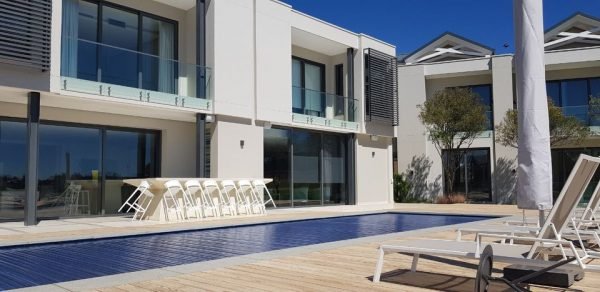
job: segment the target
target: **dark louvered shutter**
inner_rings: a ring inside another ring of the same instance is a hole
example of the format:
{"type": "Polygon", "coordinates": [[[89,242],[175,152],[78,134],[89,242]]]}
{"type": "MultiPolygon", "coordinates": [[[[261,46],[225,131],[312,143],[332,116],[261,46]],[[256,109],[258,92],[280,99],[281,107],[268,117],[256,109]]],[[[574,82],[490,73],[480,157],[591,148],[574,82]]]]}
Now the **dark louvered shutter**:
{"type": "Polygon", "coordinates": [[[393,125],[394,126],[398,125],[398,87],[397,58],[373,49],[365,49],[365,120],[393,125]]]}
{"type": "Polygon", "coordinates": [[[51,0],[0,0],[0,62],[30,67],[44,71],[49,69],[50,63],[50,47],[51,9],[52,5],[51,0]]]}

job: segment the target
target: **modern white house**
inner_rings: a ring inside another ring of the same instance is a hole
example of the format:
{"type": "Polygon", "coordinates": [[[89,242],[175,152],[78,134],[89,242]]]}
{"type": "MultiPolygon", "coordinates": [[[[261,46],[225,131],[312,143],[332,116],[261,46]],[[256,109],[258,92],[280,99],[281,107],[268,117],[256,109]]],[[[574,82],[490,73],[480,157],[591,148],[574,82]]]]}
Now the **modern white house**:
{"type": "MultiPolygon", "coordinates": [[[[492,49],[476,42],[452,33],[445,33],[399,61],[398,78],[400,109],[397,131],[397,155],[398,171],[406,174],[413,184],[412,195],[430,199],[440,195],[444,189],[441,159],[433,144],[427,138],[424,127],[419,120],[417,107],[438,90],[449,87],[470,87],[488,108],[487,114],[489,121],[486,131],[476,139],[459,165],[454,189],[467,195],[468,201],[501,203],[513,201],[516,172],[516,149],[503,146],[495,141],[495,128],[504,118],[506,111],[516,106],[516,96],[514,86],[515,75],[513,54],[496,55],[492,49]]],[[[590,116],[590,97],[600,97],[600,19],[593,16],[577,13],[547,30],[545,34],[547,91],[554,104],[560,106],[566,115],[577,117],[580,121],[595,130],[599,122],[590,116]]],[[[560,191],[579,154],[600,155],[600,138],[593,134],[581,144],[565,145],[552,149],[553,177],[553,187],[556,192],[560,191]]],[[[449,150],[442,155],[453,155],[449,150]]]]}
{"type": "Polygon", "coordinates": [[[0,18],[7,20],[0,28],[0,210],[0,220],[24,220],[26,224],[35,224],[39,219],[114,214],[133,189],[123,183],[123,179],[153,177],[266,177],[275,179],[269,186],[278,206],[289,207],[332,205],[357,205],[383,207],[392,205],[392,140],[398,120],[397,72],[395,47],[366,35],[352,32],[297,11],[285,3],[273,0],[51,0],[9,1],[1,0],[0,18]],[[65,193],[75,188],[79,190],[78,208],[74,211],[64,207],[65,193]]]}

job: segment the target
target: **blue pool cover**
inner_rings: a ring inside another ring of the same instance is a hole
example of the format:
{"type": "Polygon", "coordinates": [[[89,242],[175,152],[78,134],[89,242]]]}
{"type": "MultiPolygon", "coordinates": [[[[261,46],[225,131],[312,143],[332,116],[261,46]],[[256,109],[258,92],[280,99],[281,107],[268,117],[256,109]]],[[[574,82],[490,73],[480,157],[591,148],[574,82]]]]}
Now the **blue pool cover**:
{"type": "Polygon", "coordinates": [[[0,248],[0,290],[20,288],[123,273],[205,261],[295,247],[391,233],[488,219],[490,217],[393,213],[339,217],[220,228],[112,238],[31,245],[0,248]]]}

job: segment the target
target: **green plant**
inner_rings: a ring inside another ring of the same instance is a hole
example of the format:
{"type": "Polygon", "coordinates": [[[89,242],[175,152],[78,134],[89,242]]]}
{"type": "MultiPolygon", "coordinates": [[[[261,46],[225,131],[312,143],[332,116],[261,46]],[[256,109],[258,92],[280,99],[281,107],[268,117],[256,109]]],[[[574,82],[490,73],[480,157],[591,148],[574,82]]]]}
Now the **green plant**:
{"type": "Polygon", "coordinates": [[[398,203],[405,202],[407,201],[410,188],[410,184],[406,179],[404,175],[405,174],[394,174],[393,179],[393,185],[394,201],[398,203]]]}
{"type": "MultiPolygon", "coordinates": [[[[551,147],[569,144],[577,145],[590,135],[590,131],[588,127],[582,123],[576,117],[564,115],[562,109],[554,104],[549,98],[548,101],[549,128],[550,132],[550,143],[551,147]]],[[[503,145],[518,148],[518,113],[517,109],[511,109],[507,111],[503,120],[496,128],[496,141],[503,145]]],[[[598,115],[600,102],[592,100],[590,107],[590,115],[594,120],[598,115]]]]}

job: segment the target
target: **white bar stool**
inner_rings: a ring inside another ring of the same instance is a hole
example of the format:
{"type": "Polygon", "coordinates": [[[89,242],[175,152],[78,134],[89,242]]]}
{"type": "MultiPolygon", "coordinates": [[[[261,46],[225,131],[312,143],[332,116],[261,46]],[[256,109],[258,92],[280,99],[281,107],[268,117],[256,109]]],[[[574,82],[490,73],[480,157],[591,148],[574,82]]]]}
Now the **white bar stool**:
{"type": "Polygon", "coordinates": [[[229,194],[232,192],[234,193],[236,211],[237,211],[238,215],[243,208],[245,214],[247,215],[251,213],[251,206],[250,202],[243,197],[239,192],[235,184],[232,180],[225,180],[221,182],[222,190],[225,196],[227,196],[231,203],[231,198],[229,194]]]}
{"type": "Polygon", "coordinates": [[[232,216],[236,215],[235,208],[231,203],[228,197],[224,196],[216,181],[212,180],[208,180],[203,182],[204,189],[211,199],[212,201],[212,192],[217,192],[217,204],[219,211],[221,215],[225,215],[223,210],[228,209],[228,215],[232,216]]]}
{"type": "MultiPolygon", "coordinates": [[[[260,190],[264,190],[268,196],[269,199],[266,202],[262,203],[266,206],[269,202],[272,203],[273,207],[276,208],[278,208],[277,207],[266,185],[263,180],[254,180],[252,183],[258,196],[260,196],[259,192],[259,188],[260,190]]],[[[264,195],[263,193],[263,198],[261,198],[261,201],[264,201],[264,195]]]]}
{"type": "Polygon", "coordinates": [[[177,198],[177,194],[181,191],[185,201],[185,192],[179,181],[175,180],[169,180],[164,185],[167,191],[164,195],[164,204],[167,220],[171,221],[170,220],[170,211],[175,211],[178,220],[185,220],[186,217],[180,204],[177,198]]]}

